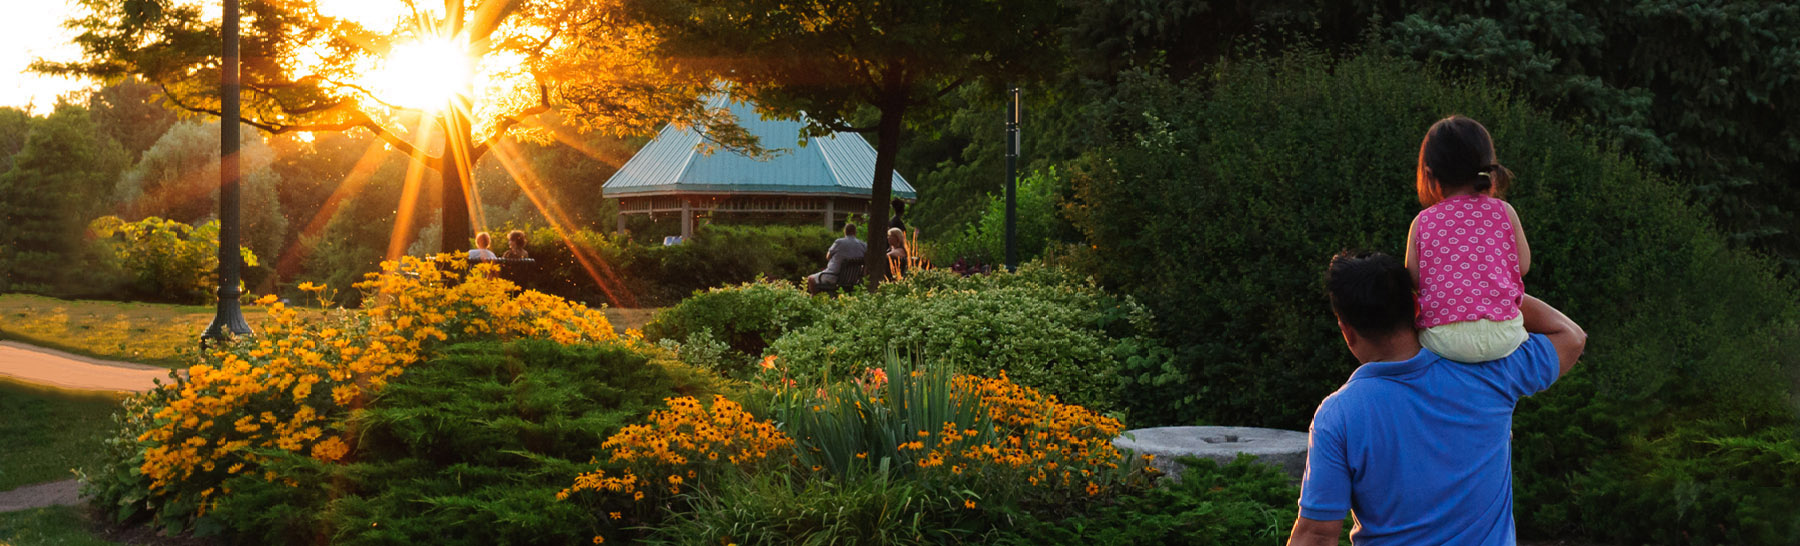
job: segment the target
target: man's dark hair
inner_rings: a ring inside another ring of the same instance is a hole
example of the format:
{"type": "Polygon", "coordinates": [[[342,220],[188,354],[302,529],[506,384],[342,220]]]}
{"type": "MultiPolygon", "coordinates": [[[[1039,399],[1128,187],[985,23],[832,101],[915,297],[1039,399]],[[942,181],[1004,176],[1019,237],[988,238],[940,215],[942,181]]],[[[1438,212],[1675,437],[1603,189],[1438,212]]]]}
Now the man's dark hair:
{"type": "Polygon", "coordinates": [[[856,224],[847,221],[844,225],[843,232],[845,236],[854,236],[856,232],[856,224]]]}
{"type": "Polygon", "coordinates": [[[896,214],[903,214],[905,209],[906,204],[903,200],[896,198],[891,201],[891,206],[896,214]]]}
{"type": "Polygon", "coordinates": [[[1376,252],[1342,251],[1331,259],[1326,278],[1326,286],[1332,307],[1339,319],[1363,336],[1379,337],[1391,334],[1403,328],[1412,328],[1414,323],[1415,305],[1411,275],[1402,262],[1394,257],[1376,252]]]}

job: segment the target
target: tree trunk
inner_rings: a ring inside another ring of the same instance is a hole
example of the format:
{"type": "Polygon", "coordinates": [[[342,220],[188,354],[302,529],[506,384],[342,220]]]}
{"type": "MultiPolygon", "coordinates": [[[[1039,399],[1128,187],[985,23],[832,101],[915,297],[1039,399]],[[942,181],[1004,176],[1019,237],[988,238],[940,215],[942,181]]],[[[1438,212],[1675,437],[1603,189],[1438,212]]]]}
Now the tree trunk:
{"type": "Polygon", "coordinates": [[[443,113],[445,136],[440,165],[441,185],[441,216],[440,253],[460,254],[469,249],[470,241],[473,236],[467,191],[471,175],[468,154],[470,149],[471,129],[466,119],[452,108],[443,113]]]}
{"type": "Polygon", "coordinates": [[[886,233],[889,222],[889,204],[891,200],[893,172],[899,149],[903,114],[907,106],[904,94],[890,93],[880,106],[881,116],[878,128],[877,154],[867,217],[869,223],[867,234],[868,251],[865,259],[868,287],[872,290],[887,277],[887,257],[888,243],[886,233]]]}

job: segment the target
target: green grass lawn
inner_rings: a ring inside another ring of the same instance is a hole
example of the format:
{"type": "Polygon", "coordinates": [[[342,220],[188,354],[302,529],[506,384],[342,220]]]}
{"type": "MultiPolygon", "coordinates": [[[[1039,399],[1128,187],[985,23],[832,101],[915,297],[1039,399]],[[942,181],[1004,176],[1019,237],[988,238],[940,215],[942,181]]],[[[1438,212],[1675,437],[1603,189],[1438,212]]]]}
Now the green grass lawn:
{"type": "Polygon", "coordinates": [[[78,507],[56,506],[12,512],[0,513],[0,545],[85,546],[115,546],[119,543],[98,538],[93,531],[91,523],[78,507]]]}
{"type": "Polygon", "coordinates": [[[0,379],[0,491],[10,490],[21,486],[73,478],[72,468],[99,462],[103,439],[114,430],[111,416],[119,406],[121,396],[40,388],[0,379]]]}
{"type": "MultiPolygon", "coordinates": [[[[0,294],[0,338],[97,358],[141,363],[172,368],[184,367],[190,363],[183,359],[183,353],[197,347],[199,335],[212,320],[216,309],[206,306],[86,300],[65,300],[28,294],[0,294]]],[[[622,332],[626,328],[641,328],[657,309],[607,309],[605,313],[616,330],[622,332]]],[[[248,305],[242,310],[252,328],[258,327],[266,314],[262,308],[248,305]]]]}
{"type": "MultiPolygon", "coordinates": [[[[83,300],[66,300],[26,294],[0,294],[0,338],[99,358],[173,367],[184,367],[181,352],[197,347],[198,337],[216,313],[211,306],[181,305],[83,300]]],[[[243,311],[253,327],[263,318],[264,311],[248,305],[243,311]]]]}

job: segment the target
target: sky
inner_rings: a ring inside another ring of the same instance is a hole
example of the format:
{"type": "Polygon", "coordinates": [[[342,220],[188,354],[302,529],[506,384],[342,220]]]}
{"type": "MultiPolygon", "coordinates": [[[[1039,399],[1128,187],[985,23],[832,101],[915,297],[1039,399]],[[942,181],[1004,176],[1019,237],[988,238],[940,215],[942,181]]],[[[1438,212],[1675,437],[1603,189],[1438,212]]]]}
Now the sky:
{"type": "MultiPolygon", "coordinates": [[[[35,114],[47,114],[59,95],[88,88],[93,81],[43,76],[26,72],[26,66],[39,57],[54,61],[69,61],[79,58],[80,50],[69,41],[78,33],[62,28],[63,24],[76,9],[71,0],[4,0],[9,8],[5,17],[0,17],[0,106],[30,107],[35,114]]],[[[371,26],[378,21],[390,22],[405,10],[402,0],[318,0],[322,13],[349,18],[371,26]]],[[[217,0],[206,0],[207,5],[218,6],[217,0]]],[[[422,2],[428,6],[435,2],[422,2]]]]}
{"type": "Polygon", "coordinates": [[[19,9],[9,9],[6,17],[0,17],[0,106],[31,107],[36,114],[48,113],[58,95],[86,88],[88,81],[41,76],[25,72],[26,67],[35,59],[41,57],[51,60],[73,60],[79,56],[79,50],[69,42],[76,33],[61,27],[71,9],[65,0],[17,0],[19,9]]]}

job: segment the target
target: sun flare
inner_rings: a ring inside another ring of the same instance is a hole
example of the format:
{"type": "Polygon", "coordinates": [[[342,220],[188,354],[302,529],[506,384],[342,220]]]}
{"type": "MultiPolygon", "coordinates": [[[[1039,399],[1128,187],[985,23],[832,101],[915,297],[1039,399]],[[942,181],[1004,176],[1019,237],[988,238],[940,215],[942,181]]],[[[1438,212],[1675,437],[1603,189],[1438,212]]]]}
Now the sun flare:
{"type": "Polygon", "coordinates": [[[469,55],[461,45],[446,39],[428,39],[395,45],[383,60],[369,83],[377,97],[386,102],[406,107],[435,111],[444,108],[457,93],[468,88],[472,77],[469,55]]]}

